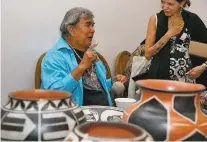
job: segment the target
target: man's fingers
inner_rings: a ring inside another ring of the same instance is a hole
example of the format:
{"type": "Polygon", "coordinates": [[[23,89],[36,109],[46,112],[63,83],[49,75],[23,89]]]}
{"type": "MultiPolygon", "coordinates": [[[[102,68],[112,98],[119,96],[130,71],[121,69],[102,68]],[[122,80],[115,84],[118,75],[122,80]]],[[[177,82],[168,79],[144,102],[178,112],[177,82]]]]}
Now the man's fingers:
{"type": "Polygon", "coordinates": [[[99,44],[97,43],[90,45],[88,49],[88,50],[92,50],[94,48],[99,44]]]}
{"type": "Polygon", "coordinates": [[[97,59],[97,53],[95,52],[93,52],[92,55],[93,58],[97,59]]]}

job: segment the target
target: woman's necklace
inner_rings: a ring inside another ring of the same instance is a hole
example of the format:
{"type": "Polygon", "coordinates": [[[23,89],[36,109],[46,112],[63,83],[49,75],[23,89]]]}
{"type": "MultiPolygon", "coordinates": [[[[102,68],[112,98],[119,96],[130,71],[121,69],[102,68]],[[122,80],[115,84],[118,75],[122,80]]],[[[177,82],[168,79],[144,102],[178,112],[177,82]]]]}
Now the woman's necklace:
{"type": "MultiPolygon", "coordinates": [[[[86,69],[88,73],[89,75],[90,73],[90,78],[93,82],[94,81],[96,76],[95,73],[95,69],[93,63],[90,65],[92,66],[91,73],[89,69],[86,69]]],[[[73,47],[67,42],[71,48],[80,60],[82,61],[82,59],[73,47]]]]}

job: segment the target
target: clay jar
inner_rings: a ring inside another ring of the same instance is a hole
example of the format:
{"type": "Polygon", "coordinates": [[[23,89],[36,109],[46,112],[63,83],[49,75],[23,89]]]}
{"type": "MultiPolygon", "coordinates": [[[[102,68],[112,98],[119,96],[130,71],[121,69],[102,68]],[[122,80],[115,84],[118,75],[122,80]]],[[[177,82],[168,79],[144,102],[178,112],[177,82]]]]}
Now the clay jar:
{"type": "Polygon", "coordinates": [[[16,141],[53,141],[64,140],[67,135],[69,131],[73,130],[75,126],[85,122],[85,118],[83,113],[79,107],[75,103],[72,99],[71,95],[68,93],[63,91],[43,90],[25,90],[23,91],[16,91],[11,93],[8,98],[8,102],[4,105],[1,111],[1,140],[16,141]]]}
{"type": "Polygon", "coordinates": [[[137,83],[140,89],[141,93],[141,99],[136,103],[132,105],[124,111],[123,117],[123,121],[135,124],[143,128],[151,134],[156,141],[182,141],[186,140],[195,141],[207,141],[207,115],[201,110],[200,101],[200,95],[205,89],[204,85],[180,82],[176,81],[160,80],[138,80],[137,83]]]}
{"type": "Polygon", "coordinates": [[[66,139],[67,142],[72,141],[151,141],[153,140],[151,136],[143,129],[135,125],[125,123],[121,122],[102,122],[98,121],[100,122],[87,122],[80,125],[75,128],[73,132],[70,132],[66,139]]]}

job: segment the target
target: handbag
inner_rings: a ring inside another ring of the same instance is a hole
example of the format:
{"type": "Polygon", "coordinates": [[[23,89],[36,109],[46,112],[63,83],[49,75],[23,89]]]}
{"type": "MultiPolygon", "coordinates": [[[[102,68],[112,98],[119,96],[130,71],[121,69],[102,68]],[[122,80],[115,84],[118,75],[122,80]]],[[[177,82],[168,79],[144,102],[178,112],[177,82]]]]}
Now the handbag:
{"type": "Polygon", "coordinates": [[[135,81],[140,79],[144,79],[146,78],[148,69],[151,63],[151,60],[147,60],[145,56],[134,56],[133,59],[131,72],[129,84],[128,93],[128,97],[131,98],[135,98],[136,84],[136,82],[135,81]]]}

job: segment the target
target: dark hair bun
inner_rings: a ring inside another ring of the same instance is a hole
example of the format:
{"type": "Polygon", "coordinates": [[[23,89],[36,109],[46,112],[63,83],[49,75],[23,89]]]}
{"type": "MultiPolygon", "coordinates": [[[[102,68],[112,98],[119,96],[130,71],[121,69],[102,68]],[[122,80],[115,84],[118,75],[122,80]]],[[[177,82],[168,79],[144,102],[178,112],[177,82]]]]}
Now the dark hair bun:
{"type": "Polygon", "coordinates": [[[185,5],[184,3],[184,7],[190,7],[191,5],[191,1],[190,0],[186,0],[185,5]]]}

